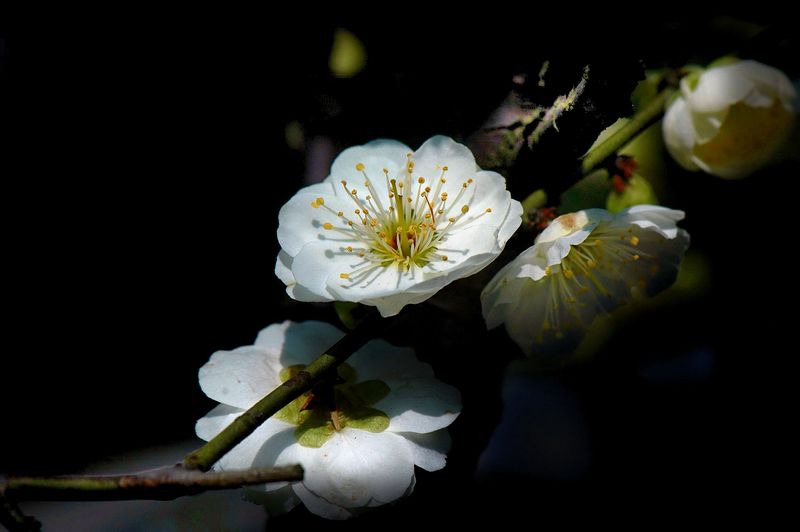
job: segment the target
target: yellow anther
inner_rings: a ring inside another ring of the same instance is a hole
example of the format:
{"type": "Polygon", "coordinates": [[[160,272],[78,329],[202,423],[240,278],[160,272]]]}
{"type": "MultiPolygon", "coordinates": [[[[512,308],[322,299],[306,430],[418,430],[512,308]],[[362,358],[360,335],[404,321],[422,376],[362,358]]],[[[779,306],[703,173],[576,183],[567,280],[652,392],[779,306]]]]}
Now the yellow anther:
{"type": "Polygon", "coordinates": [[[490,208],[488,208],[484,211],[487,213],[491,213],[492,211],[492,209],[490,208]]]}
{"type": "Polygon", "coordinates": [[[345,273],[340,273],[339,277],[342,279],[349,279],[349,274],[345,273]]]}
{"type": "Polygon", "coordinates": [[[640,255],[636,254],[633,256],[633,260],[636,261],[640,260],[640,255]]]}
{"type": "Polygon", "coordinates": [[[344,211],[338,211],[337,214],[337,216],[342,217],[344,213],[342,212],[344,211]]]}
{"type": "Polygon", "coordinates": [[[446,172],[449,170],[448,166],[443,166],[442,169],[445,173],[446,172]]]}
{"type": "Polygon", "coordinates": [[[466,214],[469,210],[469,205],[463,205],[461,209],[462,214],[466,214]]]}
{"type": "Polygon", "coordinates": [[[473,183],[473,179],[471,178],[470,177],[467,181],[468,185],[469,184],[473,183]]]}
{"type": "Polygon", "coordinates": [[[425,181],[424,177],[419,177],[418,179],[418,183],[421,184],[423,184],[425,181]]]}
{"type": "Polygon", "coordinates": [[[570,270],[564,270],[564,275],[567,279],[571,279],[574,277],[574,273],[570,270]]]}
{"type": "Polygon", "coordinates": [[[327,222],[323,224],[323,228],[327,230],[329,230],[333,229],[333,225],[330,223],[327,222]]]}
{"type": "Polygon", "coordinates": [[[630,239],[630,241],[631,245],[636,246],[638,246],[639,240],[640,239],[636,236],[632,236],[630,239]]]}
{"type": "Polygon", "coordinates": [[[348,252],[352,252],[353,250],[352,246],[347,246],[346,249],[348,252]]]}
{"type": "Polygon", "coordinates": [[[444,261],[448,261],[448,256],[444,255],[442,255],[441,260],[444,261]]]}
{"type": "Polygon", "coordinates": [[[552,272],[552,270],[550,266],[547,266],[545,269],[545,276],[549,276],[552,272]]]}
{"type": "Polygon", "coordinates": [[[364,170],[365,169],[365,165],[364,164],[359,162],[355,166],[356,170],[360,172],[364,170]]]}

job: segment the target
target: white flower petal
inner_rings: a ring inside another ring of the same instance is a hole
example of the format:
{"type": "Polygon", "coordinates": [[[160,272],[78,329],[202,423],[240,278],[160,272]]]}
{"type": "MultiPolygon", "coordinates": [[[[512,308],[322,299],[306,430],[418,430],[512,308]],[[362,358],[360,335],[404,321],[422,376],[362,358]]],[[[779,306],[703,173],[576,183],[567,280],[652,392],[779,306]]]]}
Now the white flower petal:
{"type": "Polygon", "coordinates": [[[256,346],[266,349],[271,349],[281,353],[279,358],[282,366],[286,367],[299,364],[308,364],[343,337],[344,333],[334,326],[327,323],[316,321],[296,322],[286,321],[279,324],[274,324],[260,331],[255,342],[256,346]]]}
{"type": "Polygon", "coordinates": [[[408,154],[414,151],[407,146],[395,140],[379,139],[363,145],[347,148],[333,162],[330,176],[326,179],[331,182],[341,191],[340,181],[344,180],[353,184],[361,184],[365,181],[362,172],[356,169],[356,165],[363,164],[366,172],[372,183],[382,191],[386,191],[383,169],[386,168],[391,176],[395,176],[401,169],[405,168],[408,154]]]}
{"type": "MultiPolygon", "coordinates": [[[[482,313],[488,330],[495,328],[502,324],[508,312],[508,306],[517,304],[519,297],[515,291],[509,289],[508,284],[512,282],[516,275],[514,272],[520,270],[520,262],[516,260],[508,264],[496,274],[483,290],[481,294],[482,313]]],[[[544,267],[540,267],[541,272],[540,279],[544,274],[544,267]]],[[[528,252],[534,248],[529,248],[528,252]]]]}
{"type": "Polygon", "coordinates": [[[311,492],[331,503],[347,508],[366,506],[373,499],[383,502],[390,502],[403,496],[414,476],[412,451],[404,440],[389,432],[373,433],[345,428],[338,432],[319,449],[308,453],[301,461],[306,471],[303,483],[311,492]]]}
{"type": "Polygon", "coordinates": [[[430,365],[420,362],[411,348],[395,346],[381,339],[377,339],[369,342],[352,356],[348,362],[357,372],[358,381],[375,380],[381,380],[385,382],[410,379],[421,377],[433,377],[433,371],[430,365]]]}
{"type": "Polygon", "coordinates": [[[210,440],[218,434],[246,410],[237,408],[223,404],[219,404],[203,417],[196,422],[195,430],[198,437],[206,441],[210,440]]]}
{"type": "Polygon", "coordinates": [[[351,210],[343,198],[337,197],[334,185],[328,182],[323,182],[302,189],[285,204],[281,208],[278,215],[279,225],[277,232],[278,240],[283,250],[290,256],[294,257],[302,247],[303,243],[317,239],[323,234],[322,224],[328,220],[324,215],[328,212],[323,209],[312,207],[312,201],[320,197],[324,199],[327,205],[335,204],[336,208],[345,207],[351,210]]]}
{"type": "Polygon", "coordinates": [[[685,212],[655,205],[636,205],[624,210],[620,212],[609,226],[612,227],[626,227],[633,224],[645,229],[650,229],[667,238],[672,239],[676,237],[678,230],[676,223],[685,218],[685,212]]]}
{"type": "Polygon", "coordinates": [[[444,429],[425,434],[413,433],[401,433],[397,435],[407,439],[411,448],[415,465],[427,471],[437,471],[443,468],[446,464],[446,454],[450,449],[452,440],[447,429],[444,429]]]}
{"type": "Polygon", "coordinates": [[[210,398],[219,402],[241,408],[247,409],[280,384],[279,375],[281,367],[278,353],[253,346],[246,346],[230,351],[216,351],[210,359],[199,371],[199,383],[204,393],[210,398]]]}
{"type": "Polygon", "coordinates": [[[355,516],[351,509],[347,509],[339,505],[333,504],[311,492],[304,484],[299,482],[292,485],[293,490],[309,511],[324,518],[334,520],[344,520],[349,519],[355,516]]]}
{"type": "Polygon", "coordinates": [[[297,283],[291,270],[293,261],[292,257],[288,255],[285,251],[281,250],[276,261],[275,272],[276,276],[286,285],[287,294],[295,300],[303,302],[319,302],[328,301],[328,298],[315,294],[297,283]]]}
{"type": "Polygon", "coordinates": [[[730,106],[745,99],[756,87],[754,83],[748,74],[748,68],[741,62],[709,69],[702,73],[695,88],[687,97],[687,104],[692,112],[705,114],[724,111],[730,106]]]}
{"type": "MultiPolygon", "coordinates": [[[[264,448],[278,446],[282,441],[285,445],[290,439],[294,442],[293,434],[296,427],[278,420],[271,418],[262,424],[251,434],[220,459],[215,467],[222,470],[239,470],[254,467],[271,467],[272,464],[261,464],[258,458],[264,448]]],[[[285,462],[277,465],[290,465],[295,462],[285,462]]],[[[278,484],[275,488],[280,487],[278,484]]]]}
{"type": "Polygon", "coordinates": [[[244,499],[250,502],[264,506],[269,516],[275,516],[287,513],[295,507],[301,502],[300,498],[296,495],[292,485],[288,483],[270,483],[265,485],[268,490],[249,488],[244,488],[244,499]]]}
{"type": "Polygon", "coordinates": [[[667,149],[675,161],[687,170],[694,171],[700,169],[693,160],[693,152],[696,141],[696,134],[688,107],[685,100],[681,96],[671,105],[665,114],[662,124],[662,131],[667,149]]]}
{"type": "Polygon", "coordinates": [[[459,391],[455,388],[433,378],[417,378],[404,381],[391,381],[391,393],[373,405],[377,409],[387,414],[390,419],[389,431],[397,432],[405,432],[428,433],[447,427],[458,417],[461,409],[461,399],[459,391]]]}
{"type": "Polygon", "coordinates": [[[415,169],[413,174],[432,179],[438,179],[442,172],[442,167],[447,166],[449,170],[444,174],[447,181],[458,186],[466,179],[474,178],[478,168],[473,155],[467,147],[446,136],[434,136],[425,142],[414,154],[415,169]]]}
{"type": "Polygon", "coordinates": [[[501,223],[497,236],[499,247],[500,245],[501,250],[517,230],[520,227],[523,213],[523,208],[520,202],[512,199],[505,217],[501,223]]]}
{"type": "MultiPolygon", "coordinates": [[[[271,467],[275,462],[265,462],[257,459],[263,447],[271,445],[273,448],[277,446],[275,442],[294,442],[294,438],[287,439],[287,433],[290,437],[296,427],[270,417],[251,434],[220,459],[215,468],[225,470],[233,470],[246,469],[252,467],[271,467]]],[[[197,434],[201,439],[209,441],[235,420],[244,411],[225,405],[219,405],[198,421],[195,428],[197,434]]]]}

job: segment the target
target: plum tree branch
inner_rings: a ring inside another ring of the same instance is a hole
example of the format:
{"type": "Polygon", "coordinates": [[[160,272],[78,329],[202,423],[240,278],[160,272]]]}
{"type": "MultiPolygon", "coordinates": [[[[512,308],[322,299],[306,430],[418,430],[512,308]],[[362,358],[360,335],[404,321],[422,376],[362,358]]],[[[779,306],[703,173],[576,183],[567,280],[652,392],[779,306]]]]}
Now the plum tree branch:
{"type": "Polygon", "coordinates": [[[274,482],[303,480],[303,469],[300,465],[272,468],[256,468],[206,473],[195,470],[188,470],[180,465],[176,465],[138,473],[120,475],[35,477],[31,476],[10,476],[3,481],[5,493],[16,499],[57,500],[129,500],[133,499],[170,500],[183,496],[197,494],[205,491],[237,488],[242,486],[274,482]]]}

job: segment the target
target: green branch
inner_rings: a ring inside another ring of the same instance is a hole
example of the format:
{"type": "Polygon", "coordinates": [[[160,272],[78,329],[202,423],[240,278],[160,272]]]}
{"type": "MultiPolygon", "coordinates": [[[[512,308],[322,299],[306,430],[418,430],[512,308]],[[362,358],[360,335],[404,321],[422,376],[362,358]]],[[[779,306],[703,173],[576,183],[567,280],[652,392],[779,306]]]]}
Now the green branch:
{"type": "Polygon", "coordinates": [[[586,175],[608,158],[614,156],[616,152],[642,130],[656,120],[664,113],[665,105],[675,90],[668,87],[661,92],[648,104],[631,118],[631,120],[602,143],[589,152],[583,159],[581,167],[582,173],[586,175]]]}
{"type": "Polygon", "coordinates": [[[274,482],[303,480],[303,468],[298,465],[274,468],[255,468],[244,470],[203,473],[195,470],[188,470],[178,465],[135,474],[100,476],[63,476],[45,477],[11,476],[4,480],[4,491],[16,499],[55,500],[129,500],[133,499],[170,500],[183,496],[197,494],[205,491],[237,488],[242,486],[274,482]]]}
{"type": "Polygon", "coordinates": [[[203,446],[186,456],[182,465],[189,469],[209,470],[213,464],[254,431],[260,425],[297,397],[314,387],[367,342],[382,332],[394,320],[378,318],[376,314],[365,320],[304,369],[268,394],[236,419],[220,433],[203,446]]]}

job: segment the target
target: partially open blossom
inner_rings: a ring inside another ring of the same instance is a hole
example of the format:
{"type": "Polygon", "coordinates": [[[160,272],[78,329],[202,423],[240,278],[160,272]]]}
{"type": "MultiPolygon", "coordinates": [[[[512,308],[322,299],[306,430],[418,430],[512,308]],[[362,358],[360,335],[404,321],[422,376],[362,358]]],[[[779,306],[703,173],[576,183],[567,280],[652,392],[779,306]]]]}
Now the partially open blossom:
{"type": "Polygon", "coordinates": [[[468,148],[446,137],[438,136],[428,140],[415,152],[397,141],[380,140],[345,150],[333,163],[330,176],[321,183],[303,188],[280,210],[278,238],[282,248],[276,264],[276,274],[286,285],[289,296],[301,301],[350,301],[376,306],[383,316],[396,315],[405,305],[422,302],[453,281],[476,273],[497,257],[521,222],[522,205],[511,198],[502,175],[479,169],[468,148]]]}
{"type": "Polygon", "coordinates": [[[696,78],[689,76],[681,80],[681,94],[668,109],[663,121],[663,130],[665,142],[672,157],[687,170],[700,170],[725,178],[738,178],[746,176],[773,160],[791,133],[795,117],[793,106],[796,92],[787,76],[779,70],[755,61],[748,60],[711,68],[696,78]]]}
{"type": "MultiPolygon", "coordinates": [[[[286,512],[301,502],[312,512],[330,519],[347,519],[368,508],[392,502],[411,493],[415,484],[414,465],[431,472],[443,468],[450,442],[446,427],[454,421],[461,409],[460,394],[456,389],[435,379],[431,367],[418,361],[412,349],[393,346],[381,340],[372,340],[338,368],[338,381],[302,395],[260,426],[219,461],[213,468],[220,470],[301,464],[305,470],[303,482],[269,484],[254,500],[264,503],[270,512],[286,512]]],[[[207,396],[222,403],[197,422],[196,430],[199,437],[210,440],[265,395],[295,374],[342,337],[343,333],[331,325],[320,322],[287,323],[272,325],[261,331],[254,345],[215,353],[199,372],[200,385],[207,396]]]]}
{"type": "Polygon", "coordinates": [[[675,226],[683,217],[683,212],[652,205],[638,205],[615,214],[601,209],[584,210],[559,216],[538,236],[533,246],[522,253],[495,276],[481,294],[483,314],[489,329],[504,324],[510,336],[527,355],[548,356],[568,355],[583,337],[586,329],[599,313],[609,311],[638,294],[652,295],[670,286],[675,280],[681,260],[689,243],[689,234],[675,226]]]}

